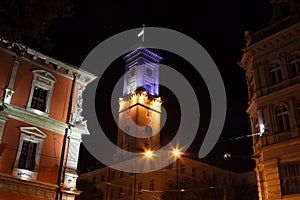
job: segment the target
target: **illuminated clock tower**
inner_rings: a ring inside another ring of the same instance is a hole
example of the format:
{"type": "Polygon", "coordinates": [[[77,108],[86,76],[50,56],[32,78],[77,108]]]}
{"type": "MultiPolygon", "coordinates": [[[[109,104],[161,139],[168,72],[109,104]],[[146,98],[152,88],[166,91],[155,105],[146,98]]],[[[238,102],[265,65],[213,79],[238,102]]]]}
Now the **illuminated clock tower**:
{"type": "Polygon", "coordinates": [[[134,152],[139,152],[147,150],[155,150],[160,148],[160,130],[161,108],[161,99],[159,96],[159,67],[158,63],[162,60],[162,58],[144,47],[139,47],[123,57],[126,63],[125,68],[126,71],[124,79],[123,97],[119,99],[119,127],[117,141],[117,145],[124,150],[134,152]]]}

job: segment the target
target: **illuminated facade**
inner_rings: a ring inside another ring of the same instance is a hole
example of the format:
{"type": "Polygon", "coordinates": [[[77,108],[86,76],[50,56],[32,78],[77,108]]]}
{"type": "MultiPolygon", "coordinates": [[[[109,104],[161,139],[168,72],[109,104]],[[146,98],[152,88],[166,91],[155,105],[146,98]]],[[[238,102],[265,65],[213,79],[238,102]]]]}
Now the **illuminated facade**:
{"type": "Polygon", "coordinates": [[[0,43],[0,121],[0,199],[26,199],[30,200],[53,199],[73,200],[80,192],[76,190],[77,166],[81,136],[88,133],[86,123],[81,115],[82,109],[82,92],[88,84],[96,78],[94,75],[57,60],[17,43],[11,43],[2,39],[0,43]]]}
{"type": "Polygon", "coordinates": [[[300,90],[300,2],[295,0],[272,0],[273,12],[273,16],[268,26],[254,33],[246,32],[245,37],[247,42],[241,62],[240,66],[246,70],[246,76],[248,88],[249,100],[249,107],[247,111],[250,117],[252,127],[254,156],[256,159],[256,174],[260,200],[269,200],[282,199],[293,200],[300,199],[300,90]]]}
{"type": "Polygon", "coordinates": [[[182,199],[197,200],[201,199],[205,200],[209,199],[218,200],[236,200],[241,198],[236,197],[238,186],[247,188],[245,193],[241,194],[250,196],[249,193],[255,193],[255,176],[252,171],[239,174],[203,163],[193,159],[182,156],[177,160],[179,161],[170,162],[170,165],[160,170],[144,173],[129,173],[123,172],[107,167],[88,172],[80,175],[79,179],[87,180],[103,192],[105,200],[139,200],[176,199],[177,195],[179,200],[182,199]]]}
{"type": "MultiPolygon", "coordinates": [[[[79,175],[80,179],[87,180],[103,191],[105,200],[119,200],[156,199],[165,199],[163,195],[177,196],[177,200],[184,196],[184,199],[199,199],[198,195],[202,195],[203,199],[207,199],[207,195],[212,195],[211,199],[230,199],[235,183],[242,182],[242,180],[247,180],[249,185],[253,185],[255,181],[254,174],[251,172],[244,174],[238,174],[197,161],[180,154],[180,152],[168,152],[163,159],[167,160],[170,158],[169,165],[162,169],[156,171],[144,173],[131,173],[119,171],[109,167],[106,167],[79,175]],[[174,163],[170,156],[176,156],[178,158],[174,163]]],[[[117,138],[117,146],[124,150],[143,154],[145,162],[140,162],[136,168],[146,170],[151,168],[151,160],[156,159],[151,153],[147,154],[146,151],[155,151],[161,147],[160,142],[161,107],[162,101],[159,95],[159,62],[163,59],[149,50],[145,48],[140,47],[131,52],[124,57],[126,65],[124,82],[123,97],[119,99],[119,128],[117,138]]],[[[115,157],[115,161],[121,161],[127,157],[120,152],[116,152],[115,157]]]]}
{"type": "Polygon", "coordinates": [[[126,71],[124,81],[123,97],[119,99],[119,128],[118,132],[117,145],[124,150],[134,152],[143,152],[146,150],[156,150],[160,148],[160,122],[161,104],[162,102],[159,96],[159,65],[156,63],[161,62],[162,58],[150,51],[144,48],[138,48],[122,58],[127,62],[125,67],[126,71]]]}

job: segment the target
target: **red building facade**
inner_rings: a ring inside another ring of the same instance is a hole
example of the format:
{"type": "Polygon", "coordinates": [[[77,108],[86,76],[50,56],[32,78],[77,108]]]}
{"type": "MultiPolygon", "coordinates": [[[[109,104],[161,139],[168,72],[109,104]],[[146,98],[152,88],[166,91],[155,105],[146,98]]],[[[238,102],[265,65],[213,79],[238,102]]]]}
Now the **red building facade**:
{"type": "Polygon", "coordinates": [[[19,44],[2,41],[0,45],[0,156],[0,200],[13,199],[35,200],[42,199],[73,199],[79,193],[76,189],[78,155],[82,134],[89,134],[86,126],[86,122],[81,115],[82,109],[82,93],[85,88],[96,76],[31,49],[19,44]]]}

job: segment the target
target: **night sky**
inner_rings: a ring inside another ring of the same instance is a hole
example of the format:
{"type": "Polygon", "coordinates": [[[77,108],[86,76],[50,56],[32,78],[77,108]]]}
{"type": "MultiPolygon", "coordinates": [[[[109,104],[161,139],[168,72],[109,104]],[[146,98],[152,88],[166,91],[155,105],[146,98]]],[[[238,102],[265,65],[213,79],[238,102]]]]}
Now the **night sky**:
{"type": "MultiPolygon", "coordinates": [[[[197,6],[195,2],[153,1],[124,1],[120,2],[112,1],[97,1],[87,0],[83,1],[77,0],[75,4],[75,12],[73,16],[58,21],[52,25],[49,33],[56,46],[50,51],[44,52],[56,58],[79,67],[84,59],[92,49],[104,40],[122,31],[140,27],[144,24],[148,26],[169,28],[183,33],[191,37],[205,48],[217,65],[224,81],[228,100],[227,115],[225,126],[218,144],[214,149],[203,161],[239,172],[254,169],[254,160],[238,158],[226,160],[222,157],[224,153],[229,153],[241,155],[248,155],[252,154],[251,143],[251,138],[231,139],[251,134],[251,130],[247,113],[247,90],[244,72],[237,64],[242,55],[242,50],[245,46],[244,35],[245,30],[258,30],[266,26],[271,16],[271,5],[268,0],[252,0],[212,1],[199,1],[197,6]]],[[[163,63],[173,67],[181,73],[184,74],[196,91],[202,115],[209,119],[210,114],[209,109],[210,102],[205,84],[200,77],[192,73],[192,66],[179,56],[160,50],[154,51],[164,57],[163,63]]],[[[106,73],[108,77],[101,82],[96,99],[103,102],[108,101],[110,91],[114,84],[114,79],[110,79],[110,74],[115,74],[117,79],[124,71],[124,62],[117,57],[115,62],[111,64],[106,73]],[[107,98],[99,98],[105,96],[106,93],[107,98]]],[[[163,142],[167,142],[172,136],[170,122],[176,122],[177,109],[170,109],[176,107],[176,102],[172,102],[172,93],[165,88],[160,88],[165,105],[170,112],[174,112],[174,119],[168,119],[166,127],[162,129],[163,142]]],[[[199,150],[203,136],[209,122],[204,120],[200,124],[198,136],[190,149],[191,155],[199,150]]],[[[79,167],[80,172],[84,171],[94,160],[87,155],[83,146],[80,158],[79,167]]],[[[116,125],[111,126],[110,121],[105,121],[108,130],[114,134],[109,135],[113,141],[117,131],[116,125]]],[[[98,111],[111,113],[98,107],[98,111]]]]}

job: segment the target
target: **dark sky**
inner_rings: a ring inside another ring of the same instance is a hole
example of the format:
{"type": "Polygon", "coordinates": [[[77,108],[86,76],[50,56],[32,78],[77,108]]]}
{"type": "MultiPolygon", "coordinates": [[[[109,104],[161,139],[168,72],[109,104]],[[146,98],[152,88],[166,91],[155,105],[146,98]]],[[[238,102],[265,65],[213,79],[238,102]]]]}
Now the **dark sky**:
{"type": "MultiPolygon", "coordinates": [[[[243,70],[236,64],[241,58],[243,48],[245,44],[243,36],[245,30],[258,30],[267,25],[271,15],[271,6],[268,0],[242,0],[220,1],[198,1],[192,2],[176,1],[125,1],[119,2],[115,1],[77,0],[75,4],[75,14],[71,17],[59,21],[51,27],[50,35],[57,45],[47,54],[74,65],[79,66],[90,51],[101,42],[111,36],[125,30],[141,27],[142,25],[168,28],[179,31],[191,37],[204,47],[213,59],[218,67],[224,81],[228,99],[228,108],[226,122],[219,142],[210,155],[204,161],[238,171],[246,171],[253,168],[253,160],[240,158],[228,160],[221,158],[224,153],[247,155],[251,154],[251,138],[228,140],[239,136],[251,134],[248,117],[245,111],[247,107],[247,89],[243,70]]],[[[191,84],[197,88],[197,94],[202,103],[199,108],[205,108],[209,100],[200,77],[195,77],[188,71],[182,71],[190,80],[191,84]]],[[[173,68],[178,68],[180,64],[187,66],[186,62],[177,56],[160,51],[165,58],[164,62],[169,65],[176,63],[173,68]]],[[[199,137],[193,144],[192,150],[198,150],[204,133],[199,133],[199,137]]],[[[118,68],[111,69],[111,73],[118,71],[125,64],[117,59],[113,66],[118,66],[118,68]]],[[[81,163],[86,162],[81,155],[80,162],[80,169],[87,167],[81,163]]],[[[204,132],[207,122],[200,123],[204,132]]],[[[108,91],[111,86],[111,82],[106,84],[108,91]]],[[[164,103],[168,102],[167,94],[164,103]]]]}

